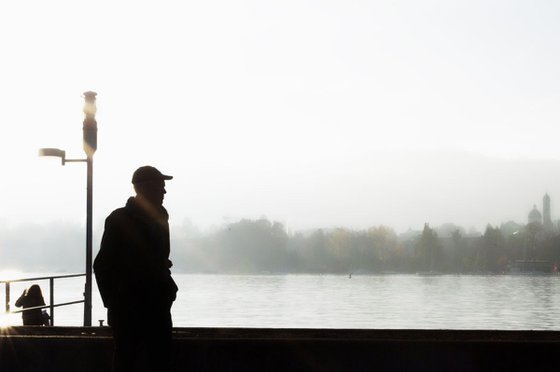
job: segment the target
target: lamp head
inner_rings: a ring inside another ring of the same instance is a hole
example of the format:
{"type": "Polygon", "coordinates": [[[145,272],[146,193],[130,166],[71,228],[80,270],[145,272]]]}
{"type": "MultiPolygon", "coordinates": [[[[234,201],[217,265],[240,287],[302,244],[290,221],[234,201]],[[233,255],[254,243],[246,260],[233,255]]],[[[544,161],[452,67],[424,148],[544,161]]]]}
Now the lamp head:
{"type": "Polygon", "coordinates": [[[38,154],[40,156],[60,157],[62,165],[66,164],[65,163],[65,151],[57,148],[40,148],[38,154]]]}
{"type": "Polygon", "coordinates": [[[97,110],[96,105],[96,97],[97,93],[92,91],[86,91],[88,92],[84,92],[84,100],[85,100],[84,104],[83,111],[87,118],[89,116],[94,117],[96,113],[97,110]]]}
{"type": "Polygon", "coordinates": [[[85,99],[83,111],[85,115],[83,123],[83,146],[85,151],[88,158],[91,158],[97,149],[97,124],[95,116],[97,110],[96,105],[96,97],[97,93],[90,91],[84,92],[84,99],[85,99]]]}

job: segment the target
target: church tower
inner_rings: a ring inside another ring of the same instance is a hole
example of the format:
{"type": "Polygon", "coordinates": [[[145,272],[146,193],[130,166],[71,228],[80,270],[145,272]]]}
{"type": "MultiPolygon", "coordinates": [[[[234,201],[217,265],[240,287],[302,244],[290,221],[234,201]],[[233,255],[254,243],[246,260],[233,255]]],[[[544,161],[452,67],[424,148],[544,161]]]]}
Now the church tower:
{"type": "Polygon", "coordinates": [[[545,194],[543,198],[543,223],[544,227],[548,229],[552,228],[552,223],[550,205],[550,198],[548,194],[545,194]]]}

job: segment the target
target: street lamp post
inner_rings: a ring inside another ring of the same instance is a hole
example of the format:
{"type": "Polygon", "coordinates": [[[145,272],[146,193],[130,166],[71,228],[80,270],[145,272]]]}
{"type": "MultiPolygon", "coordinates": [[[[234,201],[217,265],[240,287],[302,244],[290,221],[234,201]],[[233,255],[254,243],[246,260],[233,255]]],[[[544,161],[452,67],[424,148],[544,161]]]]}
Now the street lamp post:
{"type": "Polygon", "coordinates": [[[95,118],[96,110],[96,93],[89,91],[84,93],[85,102],[83,110],[85,115],[83,123],[83,145],[86,155],[86,159],[66,159],[66,155],[64,150],[53,148],[43,148],[39,150],[39,156],[53,156],[61,158],[62,166],[69,162],[85,162],[87,165],[87,175],[86,220],[86,279],[84,293],[84,326],[91,326],[92,312],[92,258],[93,254],[92,233],[93,170],[93,156],[97,148],[97,123],[95,118]]]}

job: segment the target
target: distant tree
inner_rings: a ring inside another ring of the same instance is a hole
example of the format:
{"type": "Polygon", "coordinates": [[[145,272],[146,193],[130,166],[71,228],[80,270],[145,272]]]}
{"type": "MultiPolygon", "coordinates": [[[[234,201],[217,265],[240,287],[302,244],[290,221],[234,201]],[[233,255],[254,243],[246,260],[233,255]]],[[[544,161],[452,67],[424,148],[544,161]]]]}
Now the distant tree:
{"type": "Polygon", "coordinates": [[[538,235],[542,232],[543,228],[541,224],[537,222],[531,222],[526,225],[525,229],[526,243],[524,255],[524,259],[529,260],[537,259],[538,257],[537,253],[538,235]]]}
{"type": "Polygon", "coordinates": [[[500,231],[502,232],[503,236],[507,238],[508,237],[514,234],[519,234],[523,229],[523,225],[521,225],[513,221],[507,221],[509,222],[502,223],[500,226],[500,231]]]}
{"type": "Polygon", "coordinates": [[[351,256],[350,261],[350,271],[372,272],[375,271],[373,260],[375,256],[375,247],[373,244],[366,231],[356,231],[351,233],[351,248],[350,252],[351,256]]]}
{"type": "Polygon", "coordinates": [[[352,263],[353,249],[352,232],[342,228],[338,228],[329,234],[328,245],[328,249],[327,251],[330,259],[329,266],[334,272],[345,273],[353,270],[352,263]]]}
{"type": "Polygon", "coordinates": [[[462,231],[458,229],[452,232],[452,237],[453,247],[452,256],[450,264],[450,270],[453,272],[462,272],[466,271],[465,262],[465,258],[467,254],[466,249],[466,244],[462,231]]]}
{"type": "Polygon", "coordinates": [[[442,266],[442,257],[441,246],[438,240],[437,234],[430,228],[428,223],[425,223],[423,231],[417,243],[417,253],[419,269],[425,271],[441,270],[442,266]]]}
{"type": "Polygon", "coordinates": [[[307,239],[302,232],[297,232],[288,238],[287,245],[287,260],[286,264],[289,272],[306,272],[305,261],[303,255],[307,239]]]}
{"type": "Polygon", "coordinates": [[[520,229],[508,235],[504,235],[506,249],[508,253],[510,262],[517,260],[524,260],[526,252],[528,237],[528,235],[523,226],[520,229]]]}
{"type": "Polygon", "coordinates": [[[288,237],[282,224],[277,222],[271,222],[266,219],[252,220],[244,219],[238,222],[230,224],[224,229],[217,232],[211,240],[210,249],[214,259],[218,261],[223,270],[238,272],[287,272],[287,245],[288,237]]]}
{"type": "Polygon", "coordinates": [[[481,245],[479,249],[479,266],[483,271],[494,272],[505,272],[509,260],[505,244],[505,240],[499,228],[494,228],[488,223],[484,234],[481,239],[481,245]]]}
{"type": "Polygon", "coordinates": [[[394,270],[397,265],[397,259],[398,255],[396,250],[397,246],[397,237],[395,231],[388,227],[380,225],[382,226],[372,227],[367,231],[367,235],[371,243],[370,247],[364,258],[370,264],[369,267],[371,271],[389,270],[387,269],[394,270]]]}
{"type": "Polygon", "coordinates": [[[307,240],[303,251],[299,257],[303,260],[303,270],[306,272],[311,272],[320,273],[329,271],[329,261],[327,257],[327,238],[323,230],[319,229],[312,234],[307,240]]]}
{"type": "Polygon", "coordinates": [[[558,267],[560,264],[560,235],[554,235],[545,242],[545,252],[546,256],[545,259],[549,260],[558,267]]]}
{"type": "Polygon", "coordinates": [[[465,234],[465,229],[453,223],[446,223],[434,228],[434,230],[440,238],[445,237],[452,237],[455,232],[457,232],[462,236],[466,235],[465,234]]]}

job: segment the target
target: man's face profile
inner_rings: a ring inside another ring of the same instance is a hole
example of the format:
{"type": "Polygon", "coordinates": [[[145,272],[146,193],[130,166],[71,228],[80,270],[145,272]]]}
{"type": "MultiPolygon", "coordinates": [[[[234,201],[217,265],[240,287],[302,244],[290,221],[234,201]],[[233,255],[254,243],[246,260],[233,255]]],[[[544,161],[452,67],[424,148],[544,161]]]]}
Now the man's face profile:
{"type": "Polygon", "coordinates": [[[136,192],[153,205],[156,206],[161,206],[163,203],[164,196],[166,193],[164,180],[149,180],[141,182],[135,185],[136,192]]]}

